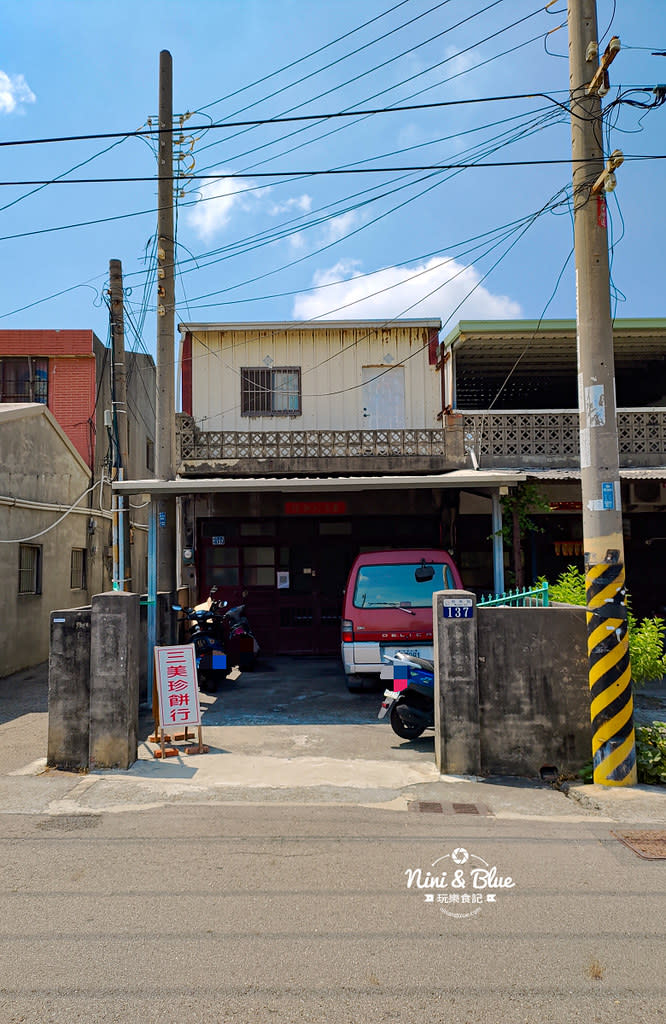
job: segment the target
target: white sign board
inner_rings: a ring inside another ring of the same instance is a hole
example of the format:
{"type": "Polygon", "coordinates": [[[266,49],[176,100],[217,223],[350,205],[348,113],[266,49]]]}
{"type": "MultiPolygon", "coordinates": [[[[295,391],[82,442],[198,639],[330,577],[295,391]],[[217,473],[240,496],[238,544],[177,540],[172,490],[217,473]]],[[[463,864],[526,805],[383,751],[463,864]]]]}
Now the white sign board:
{"type": "Polygon", "coordinates": [[[162,728],[172,728],[176,726],[200,726],[201,722],[194,644],[173,646],[155,647],[155,665],[159,707],[160,724],[162,728]]]}

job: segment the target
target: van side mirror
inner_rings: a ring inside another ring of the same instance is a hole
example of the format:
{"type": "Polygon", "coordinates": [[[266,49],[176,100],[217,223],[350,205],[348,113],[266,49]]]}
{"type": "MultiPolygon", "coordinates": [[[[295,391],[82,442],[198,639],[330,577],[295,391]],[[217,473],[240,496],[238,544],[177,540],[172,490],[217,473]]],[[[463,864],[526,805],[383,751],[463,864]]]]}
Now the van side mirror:
{"type": "Polygon", "coordinates": [[[428,582],[432,580],[435,574],[435,571],[432,565],[426,565],[425,560],[422,560],[420,566],[415,571],[414,575],[416,582],[428,582]]]}

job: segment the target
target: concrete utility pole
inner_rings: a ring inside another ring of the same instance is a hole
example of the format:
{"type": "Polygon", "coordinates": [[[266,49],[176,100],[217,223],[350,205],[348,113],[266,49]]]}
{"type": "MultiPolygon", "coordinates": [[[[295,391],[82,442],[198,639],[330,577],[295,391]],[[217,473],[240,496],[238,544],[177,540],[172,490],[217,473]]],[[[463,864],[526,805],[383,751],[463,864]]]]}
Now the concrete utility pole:
{"type": "MultiPolygon", "coordinates": [[[[110,291],[112,399],[112,425],[114,443],[113,474],[115,480],[128,479],[128,414],[127,410],[122,265],[120,260],[110,260],[109,267],[110,291]]],[[[129,535],[129,499],[116,495],[113,501],[114,564],[114,589],[131,591],[131,569],[129,535]]]]}
{"type": "Polygon", "coordinates": [[[604,68],[599,69],[596,0],[568,0],[568,15],[576,271],[581,475],[587,606],[589,673],[593,735],[594,782],[606,785],[631,785],[636,783],[635,744],[625,596],[625,576],[617,430],[605,193],[597,189],[604,174],[602,117],[600,95],[604,94],[604,68]]]}
{"type": "MultiPolygon", "coordinates": [[[[175,395],[174,374],[175,342],[174,319],[175,310],[174,265],[173,153],[172,60],[169,51],[163,50],[160,54],[159,87],[158,200],[158,247],[157,318],[156,475],[158,479],[174,479],[175,427],[175,395]]],[[[157,589],[163,591],[174,591],[176,581],[176,504],[174,498],[159,501],[157,511],[157,589]]]]}

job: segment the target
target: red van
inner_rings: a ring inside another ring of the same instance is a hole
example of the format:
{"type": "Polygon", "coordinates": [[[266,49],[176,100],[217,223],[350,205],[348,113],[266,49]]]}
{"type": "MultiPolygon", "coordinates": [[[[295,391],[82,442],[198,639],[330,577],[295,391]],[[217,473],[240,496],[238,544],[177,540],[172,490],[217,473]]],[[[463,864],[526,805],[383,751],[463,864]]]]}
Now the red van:
{"type": "Polygon", "coordinates": [[[437,591],[463,588],[460,573],[447,551],[428,548],[376,551],[359,555],[353,563],[348,579],[343,602],[341,652],[348,687],[351,692],[359,692],[378,679],[392,679],[392,665],[384,660],[384,656],[403,651],[419,657],[433,659],[433,637],[432,594],[437,591]]]}

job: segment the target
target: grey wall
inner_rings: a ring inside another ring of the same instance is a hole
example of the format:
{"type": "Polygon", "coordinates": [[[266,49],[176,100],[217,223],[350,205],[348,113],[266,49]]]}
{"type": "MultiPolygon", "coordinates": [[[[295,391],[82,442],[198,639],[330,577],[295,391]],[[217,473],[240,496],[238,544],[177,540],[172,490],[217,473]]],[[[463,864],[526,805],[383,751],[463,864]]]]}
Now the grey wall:
{"type": "MultiPolygon", "coordinates": [[[[63,513],[56,510],[14,506],[0,502],[0,535],[4,539],[27,540],[41,549],[41,594],[18,594],[19,544],[0,544],[0,677],[46,661],[49,655],[50,613],[52,609],[76,607],[87,604],[95,579],[95,564],[90,555],[90,542],[106,527],[106,520],[87,508],[85,497],[78,511],[74,510],[52,529],[38,537],[33,537],[54,524],[63,513]],[[88,550],[88,590],[72,589],[70,585],[71,548],[88,550]],[[97,534],[91,536],[87,528],[91,518],[96,524],[97,534]]],[[[58,428],[44,406],[25,405],[16,418],[2,418],[2,459],[0,465],[0,495],[37,503],[53,504],[65,510],[83,494],[90,482],[88,469],[58,428]]]]}
{"type": "Polygon", "coordinates": [[[555,767],[561,772],[574,772],[591,759],[591,731],[585,608],[567,606],[545,608],[475,607],[471,618],[458,620],[443,618],[441,604],[450,591],[435,595],[436,663],[439,669],[436,723],[436,755],[438,768],[443,773],[538,776],[543,767],[555,767]]]}
{"type": "Polygon", "coordinates": [[[591,734],[585,609],[573,607],[527,608],[482,608],[478,609],[479,686],[482,771],[536,776],[542,766],[551,765],[563,770],[575,770],[591,758],[591,734]]]}

